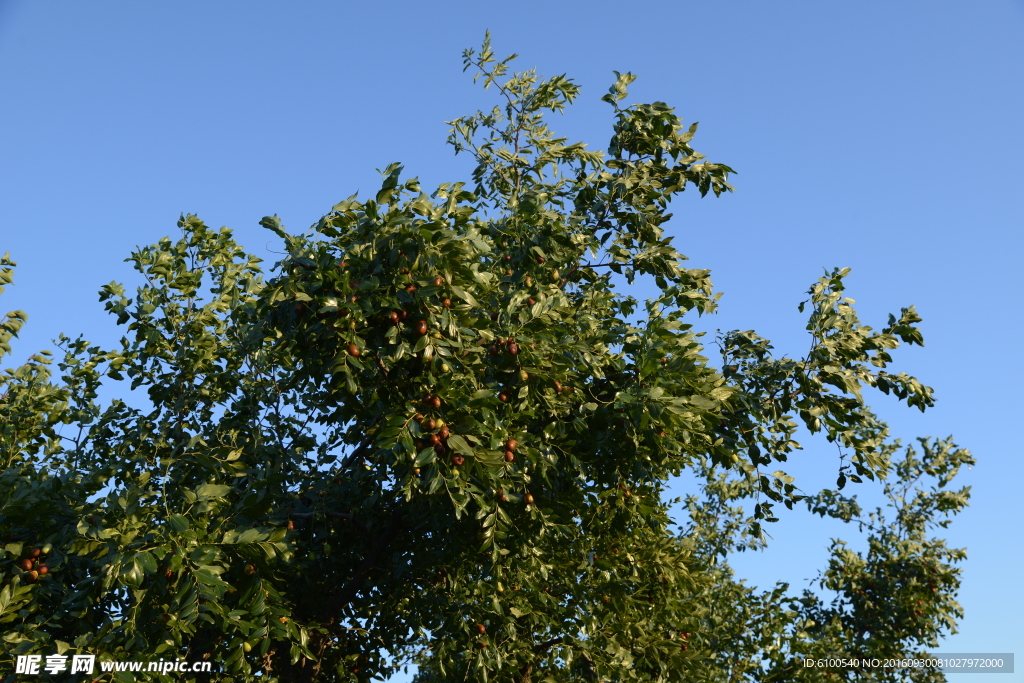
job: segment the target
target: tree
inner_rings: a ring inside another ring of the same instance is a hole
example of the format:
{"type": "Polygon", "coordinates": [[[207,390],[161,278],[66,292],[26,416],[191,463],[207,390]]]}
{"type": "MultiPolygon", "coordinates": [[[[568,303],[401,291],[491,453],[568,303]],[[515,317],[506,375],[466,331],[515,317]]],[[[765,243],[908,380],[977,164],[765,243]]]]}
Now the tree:
{"type": "MultiPolygon", "coordinates": [[[[721,336],[722,370],[712,367],[686,317],[715,311],[709,271],[689,269],[663,229],[670,200],[691,185],[703,195],[731,191],[728,165],[709,163],[688,144],[694,135],[665,103],[619,107],[634,76],[622,73],[604,100],[614,107],[614,132],[606,155],[554,135],[542,117],[572,104],[579,90],[568,78],[507,73],[512,57],[497,62],[487,42],[464,60],[504,104],[452,122],[451,145],[474,158],[473,185],[445,184],[429,197],[393,163],[374,199],[341,201],[304,235],[290,234],[275,216],[260,222],[282,239],[287,253],[267,278],[225,227],[215,232],[191,214],[178,221],[183,236],[135,251],[129,259],[146,281],[131,299],[117,282],[102,287],[101,300],[127,332],[116,351],[62,336],[58,379],[45,354],[6,374],[0,412],[0,530],[8,535],[0,595],[7,668],[17,654],[92,653],[106,660],[181,659],[212,662],[222,672],[187,674],[183,680],[362,681],[417,663],[419,681],[782,680],[864,674],[794,670],[793,657],[908,652],[916,644],[931,646],[961,612],[953,600],[962,553],[926,536],[930,524],[966,506],[967,492],[940,491],[971,456],[949,442],[924,441],[922,457],[909,449],[888,482],[898,518],[863,517],[855,500],[832,490],[806,497],[783,471],[768,472],[796,450],[797,419],[841,448],[839,488],[889,476],[898,447],[861,397],[867,384],[925,410],[932,392],[912,377],[886,372],[893,347],[923,343],[912,307],[877,332],[860,324],[843,290],[847,269],[826,274],[810,291],[812,351],[802,360],[771,358],[769,342],[748,331],[721,336]],[[828,606],[811,592],[792,598],[782,586],[761,595],[735,580],[724,557],[764,542],[762,526],[779,503],[858,522],[873,534],[866,558],[837,543],[821,584],[840,596],[828,606]],[[666,482],[687,469],[705,475],[703,494],[688,499],[689,528],[673,533],[666,482]],[[98,388],[109,379],[147,390],[148,406],[98,402],[98,388]],[[643,303],[617,291],[615,275],[653,280],[658,296],[643,303]],[[922,476],[938,477],[938,489],[909,496],[922,476]],[[752,500],[753,514],[733,504],[752,500]]],[[[17,311],[4,320],[3,351],[26,317],[17,311]]],[[[14,263],[4,259],[3,281],[9,284],[14,263]]]]}

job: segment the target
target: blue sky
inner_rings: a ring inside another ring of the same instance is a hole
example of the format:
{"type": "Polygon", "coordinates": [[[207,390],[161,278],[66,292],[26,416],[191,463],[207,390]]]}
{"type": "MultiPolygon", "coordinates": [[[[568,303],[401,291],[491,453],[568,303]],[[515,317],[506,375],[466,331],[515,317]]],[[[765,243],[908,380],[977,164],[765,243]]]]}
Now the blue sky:
{"type": "MultiPolygon", "coordinates": [[[[710,268],[717,288],[725,293],[720,314],[698,322],[700,329],[755,329],[788,355],[802,354],[808,345],[796,305],[824,267],[849,266],[848,290],[865,322],[878,326],[902,306],[917,305],[927,346],[897,351],[896,366],[935,388],[939,405],[923,415],[881,395],[870,400],[900,438],[953,435],[979,459],[962,478],[972,488],[972,504],[947,533],[952,545],[969,549],[960,599],[968,614],[942,652],[1024,652],[1019,499],[1024,472],[1017,420],[1022,329],[1016,299],[1024,208],[1024,87],[1024,4],[1021,0],[864,2],[688,2],[348,3],[302,2],[51,3],[0,0],[0,248],[19,262],[15,285],[3,293],[3,310],[25,309],[31,318],[6,365],[22,361],[63,331],[111,346],[121,334],[97,300],[98,287],[113,280],[133,283],[129,250],[175,233],[178,214],[193,211],[211,225],[231,227],[251,252],[274,263],[277,238],[257,225],[261,216],[277,213],[292,230],[303,230],[342,198],[377,187],[376,169],[398,160],[427,186],[469,178],[470,160],[451,154],[445,122],[495,102],[461,70],[461,53],[491,29],[497,53],[520,52],[517,66],[571,77],[584,88],[578,104],[551,122],[554,129],[600,150],[610,137],[610,108],[599,100],[620,70],[639,75],[626,102],[666,101],[688,122],[700,121],[694,148],[736,169],[736,193],[717,199],[689,193],[677,201],[669,228],[693,267],[710,268]]],[[[854,533],[791,513],[770,530],[776,539],[768,552],[737,558],[739,573],[759,585],[810,578],[825,564],[829,537],[854,533]]],[[[838,463],[827,443],[809,443],[790,470],[807,491],[834,484],[838,463]]]]}

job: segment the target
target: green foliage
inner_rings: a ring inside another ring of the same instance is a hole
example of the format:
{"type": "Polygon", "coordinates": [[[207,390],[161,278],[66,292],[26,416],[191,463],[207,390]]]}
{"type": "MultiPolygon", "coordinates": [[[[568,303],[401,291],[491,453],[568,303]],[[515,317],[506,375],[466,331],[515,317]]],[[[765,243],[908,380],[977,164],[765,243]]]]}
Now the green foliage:
{"type": "MultiPolygon", "coordinates": [[[[770,343],[749,331],[722,336],[723,370],[712,367],[685,316],[716,310],[709,271],[689,269],[664,229],[672,197],[693,185],[701,195],[731,191],[728,165],[709,163],[689,145],[694,135],[665,103],[619,107],[634,76],[621,73],[605,99],[614,109],[613,137],[605,154],[555,136],[543,119],[574,102],[579,88],[564,76],[543,80],[533,72],[511,74],[486,43],[464,63],[499,93],[503,105],[452,122],[451,145],[474,158],[473,192],[456,182],[427,195],[393,163],[373,198],[342,200],[304,235],[290,234],[275,215],[260,222],[283,240],[287,254],[266,276],[225,227],[215,232],[194,216],[181,217],[181,237],[137,250],[129,260],[146,281],[131,298],[116,281],[102,287],[99,298],[127,332],[115,352],[62,336],[58,379],[44,354],[5,375],[0,408],[0,530],[9,541],[0,564],[3,668],[19,653],[87,652],[112,660],[175,658],[215,662],[220,680],[351,681],[386,678],[410,662],[419,665],[418,680],[557,681],[794,680],[793,657],[928,647],[955,624],[958,552],[927,536],[929,524],[966,506],[967,493],[943,490],[970,455],[946,442],[925,442],[896,465],[884,425],[864,403],[863,386],[876,387],[924,410],[932,392],[908,375],[887,373],[891,348],[922,342],[912,307],[877,333],[859,323],[843,290],[847,270],[835,271],[810,289],[812,351],[802,360],[772,359],[770,343]],[[735,580],[725,558],[736,550],[758,548],[778,502],[857,522],[872,535],[864,558],[837,541],[820,586],[839,595],[829,606],[811,592],[794,599],[783,585],[761,595],[735,580]],[[785,472],[766,469],[798,450],[796,417],[840,448],[839,482],[884,479],[898,519],[862,515],[855,501],[834,491],[803,495],[785,472]],[[664,493],[669,479],[688,470],[704,474],[703,498],[689,498],[690,526],[675,533],[664,493]],[[107,379],[146,390],[144,405],[97,401],[107,379]],[[643,304],[616,289],[613,274],[653,281],[658,295],[643,304]],[[35,576],[17,566],[34,546],[50,571],[35,576]],[[923,476],[939,479],[931,493],[914,488],[923,476]]],[[[3,319],[0,353],[26,317],[17,311],[3,319]]],[[[14,264],[5,257],[0,278],[7,285],[14,264]]]]}

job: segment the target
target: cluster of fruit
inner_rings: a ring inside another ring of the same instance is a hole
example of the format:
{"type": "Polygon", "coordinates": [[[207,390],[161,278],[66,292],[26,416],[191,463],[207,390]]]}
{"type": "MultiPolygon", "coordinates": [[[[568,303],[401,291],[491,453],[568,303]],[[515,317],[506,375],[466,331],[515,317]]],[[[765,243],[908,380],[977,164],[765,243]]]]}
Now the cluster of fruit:
{"type": "Polygon", "coordinates": [[[50,572],[49,568],[44,562],[43,556],[49,554],[50,546],[49,545],[42,547],[34,547],[28,551],[26,557],[19,561],[18,566],[26,573],[25,577],[28,582],[33,583],[50,572]]]}

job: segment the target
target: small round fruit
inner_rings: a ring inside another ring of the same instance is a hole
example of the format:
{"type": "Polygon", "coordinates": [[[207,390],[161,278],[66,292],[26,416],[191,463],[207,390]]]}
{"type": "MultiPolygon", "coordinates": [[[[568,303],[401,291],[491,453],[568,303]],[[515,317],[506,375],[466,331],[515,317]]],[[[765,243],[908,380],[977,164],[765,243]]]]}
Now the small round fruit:
{"type": "Polygon", "coordinates": [[[406,319],[408,315],[408,310],[407,312],[404,308],[400,313],[399,315],[402,320],[406,319]]]}
{"type": "Polygon", "coordinates": [[[37,566],[37,570],[40,576],[46,576],[49,572],[49,568],[46,564],[41,564],[37,566]]]}
{"type": "Polygon", "coordinates": [[[506,269],[505,271],[505,275],[507,276],[511,276],[513,273],[514,272],[510,269],[506,269]]]}
{"type": "Polygon", "coordinates": [[[354,344],[349,344],[347,348],[348,354],[354,357],[360,357],[361,353],[360,349],[354,344]]]}
{"type": "Polygon", "coordinates": [[[51,553],[52,551],[52,544],[47,544],[42,547],[42,554],[47,555],[51,553]]]}
{"type": "Polygon", "coordinates": [[[252,648],[252,645],[248,642],[243,642],[242,647],[245,653],[251,652],[252,648]]]}
{"type": "Polygon", "coordinates": [[[440,455],[443,455],[448,451],[445,445],[439,443],[433,446],[436,453],[440,455]]]}
{"type": "Polygon", "coordinates": [[[504,454],[504,461],[508,463],[510,463],[514,461],[515,456],[513,452],[511,451],[506,451],[504,454]]]}
{"type": "Polygon", "coordinates": [[[479,648],[484,649],[487,647],[487,643],[481,642],[479,642],[478,645],[479,648]]]}
{"type": "Polygon", "coordinates": [[[527,304],[531,306],[532,306],[537,302],[532,298],[528,298],[527,300],[527,304]]]}
{"type": "Polygon", "coordinates": [[[19,566],[22,570],[27,571],[32,570],[35,562],[31,559],[26,558],[19,562],[19,566]]]}
{"type": "Polygon", "coordinates": [[[39,574],[37,571],[33,570],[28,573],[26,579],[29,583],[33,583],[38,580],[39,574]]]}
{"type": "Polygon", "coordinates": [[[519,351],[519,346],[515,343],[508,343],[507,350],[510,355],[518,355],[519,351]]]}
{"type": "Polygon", "coordinates": [[[28,556],[32,558],[38,558],[42,553],[42,549],[39,547],[34,547],[29,551],[28,556]]]}
{"type": "Polygon", "coordinates": [[[486,627],[482,624],[477,624],[476,626],[478,633],[483,634],[487,633],[486,632],[486,627]]]}
{"type": "Polygon", "coordinates": [[[428,332],[427,322],[423,321],[419,321],[417,324],[416,330],[419,335],[426,335],[428,332]]]}
{"type": "Polygon", "coordinates": [[[439,287],[443,285],[444,281],[442,277],[438,276],[433,281],[433,285],[439,287]]]}
{"type": "Polygon", "coordinates": [[[504,393],[503,392],[498,394],[498,399],[503,403],[508,401],[508,396],[504,393]]]}
{"type": "Polygon", "coordinates": [[[411,293],[416,291],[416,286],[413,284],[408,284],[405,289],[406,291],[411,293]]]}
{"type": "Polygon", "coordinates": [[[244,571],[248,575],[253,575],[256,573],[256,569],[254,565],[250,563],[245,565],[244,571]]]}
{"type": "Polygon", "coordinates": [[[541,264],[545,263],[546,259],[544,257],[540,256],[537,257],[537,262],[541,264]]]}
{"type": "Polygon", "coordinates": [[[429,440],[432,445],[436,446],[441,444],[441,437],[437,434],[433,434],[429,436],[429,440]]]}
{"type": "Polygon", "coordinates": [[[437,397],[432,397],[429,403],[435,409],[439,409],[441,406],[441,401],[442,400],[437,397]]]}
{"type": "MultiPolygon", "coordinates": [[[[428,419],[424,425],[427,431],[432,431],[437,428],[436,419],[428,419]]],[[[428,400],[429,401],[434,397],[429,397],[428,400]]]]}
{"type": "Polygon", "coordinates": [[[438,434],[442,439],[447,439],[450,435],[450,429],[446,426],[440,426],[438,434]]]}
{"type": "Polygon", "coordinates": [[[506,255],[503,257],[504,261],[509,262],[511,261],[511,257],[510,255],[506,255]]]}
{"type": "Polygon", "coordinates": [[[560,381],[555,381],[554,384],[554,388],[556,392],[557,393],[561,393],[563,389],[563,386],[560,381]]]}
{"type": "Polygon", "coordinates": [[[440,371],[444,374],[446,374],[450,372],[451,371],[451,367],[446,363],[442,363],[440,367],[440,371]]]}
{"type": "Polygon", "coordinates": [[[459,455],[454,455],[452,458],[452,463],[456,466],[460,466],[464,464],[465,460],[463,456],[459,455]]]}
{"type": "Polygon", "coordinates": [[[168,580],[172,579],[173,575],[173,572],[169,569],[167,570],[166,570],[164,574],[166,579],[168,580]]]}
{"type": "Polygon", "coordinates": [[[520,370],[519,373],[519,380],[524,382],[529,380],[529,374],[528,372],[524,370],[520,370]]]}
{"type": "Polygon", "coordinates": [[[445,298],[444,300],[443,298],[442,304],[444,308],[450,308],[451,306],[451,301],[449,298],[445,298]]]}
{"type": "Polygon", "coordinates": [[[292,531],[296,528],[295,527],[294,521],[289,519],[287,522],[287,529],[288,531],[292,531]]]}
{"type": "Polygon", "coordinates": [[[517,441],[514,439],[508,439],[506,443],[506,449],[510,451],[514,451],[517,446],[517,441]]]}
{"type": "Polygon", "coordinates": [[[413,474],[419,476],[421,472],[420,468],[414,468],[413,470],[413,474]]]}
{"type": "Polygon", "coordinates": [[[283,624],[285,624],[288,622],[288,618],[284,616],[280,616],[279,618],[278,616],[278,621],[283,624]]]}
{"type": "Polygon", "coordinates": [[[399,322],[400,318],[399,314],[395,311],[391,311],[388,317],[391,322],[396,324],[399,322]]]}
{"type": "Polygon", "coordinates": [[[525,498],[525,502],[530,505],[534,504],[534,497],[530,494],[526,494],[525,498]]]}

